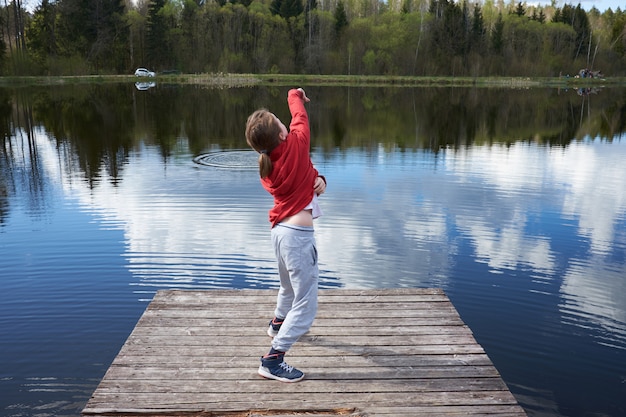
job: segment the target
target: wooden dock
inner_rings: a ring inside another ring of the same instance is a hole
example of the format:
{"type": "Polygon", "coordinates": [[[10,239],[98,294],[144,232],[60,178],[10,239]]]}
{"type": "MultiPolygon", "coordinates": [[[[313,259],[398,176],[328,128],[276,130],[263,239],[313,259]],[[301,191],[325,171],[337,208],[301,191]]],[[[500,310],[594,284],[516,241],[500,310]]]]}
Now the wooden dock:
{"type": "Polygon", "coordinates": [[[266,353],[270,345],[266,330],[274,309],[276,291],[260,290],[158,291],[82,412],[84,416],[226,416],[230,417],[275,416],[429,416],[526,416],[484,351],[441,289],[404,289],[358,290],[320,290],[318,314],[311,330],[287,354],[286,361],[305,372],[305,379],[297,383],[284,383],[264,379],[257,374],[260,356],[266,353]]]}

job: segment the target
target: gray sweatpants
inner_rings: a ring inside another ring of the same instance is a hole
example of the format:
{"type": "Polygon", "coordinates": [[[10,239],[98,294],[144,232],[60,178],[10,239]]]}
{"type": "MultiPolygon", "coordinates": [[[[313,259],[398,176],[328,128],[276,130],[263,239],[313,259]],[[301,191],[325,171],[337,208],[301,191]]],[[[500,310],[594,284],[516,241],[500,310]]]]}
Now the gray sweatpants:
{"type": "Polygon", "coordinates": [[[319,270],[317,261],[318,257],[313,227],[277,224],[272,230],[271,235],[278,266],[280,281],[280,287],[277,298],[277,304],[274,316],[285,319],[277,336],[273,337],[272,346],[275,350],[287,352],[296,341],[307,332],[315,319],[318,303],[317,299],[319,270]]]}

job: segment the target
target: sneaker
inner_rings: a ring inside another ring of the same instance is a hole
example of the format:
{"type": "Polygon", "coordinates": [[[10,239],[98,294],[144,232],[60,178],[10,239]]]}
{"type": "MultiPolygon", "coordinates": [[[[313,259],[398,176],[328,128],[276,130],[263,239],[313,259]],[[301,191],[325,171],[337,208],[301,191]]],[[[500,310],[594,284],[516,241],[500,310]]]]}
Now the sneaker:
{"type": "Polygon", "coordinates": [[[275,337],[278,333],[285,319],[281,319],[275,318],[270,321],[269,326],[267,330],[267,334],[271,337],[275,337]]]}
{"type": "Polygon", "coordinates": [[[269,357],[261,357],[261,364],[258,370],[259,375],[269,379],[274,379],[283,382],[298,382],[304,378],[304,373],[284,362],[284,355],[273,355],[269,357]]]}

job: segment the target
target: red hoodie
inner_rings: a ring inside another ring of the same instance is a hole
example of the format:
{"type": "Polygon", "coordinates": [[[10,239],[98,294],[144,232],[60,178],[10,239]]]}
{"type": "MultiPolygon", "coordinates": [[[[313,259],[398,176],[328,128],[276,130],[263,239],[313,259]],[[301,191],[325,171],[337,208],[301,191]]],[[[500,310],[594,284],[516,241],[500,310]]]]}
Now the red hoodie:
{"type": "Polygon", "coordinates": [[[302,92],[292,88],[288,93],[288,103],[292,118],[287,138],[271,151],[270,156],[273,167],[269,176],[261,179],[262,186],[274,197],[274,206],[269,212],[269,220],[273,227],[285,218],[296,214],[304,209],[312,200],[314,192],[314,185],[318,172],[314,167],[310,159],[310,132],[308,116],[304,106],[302,92]]]}

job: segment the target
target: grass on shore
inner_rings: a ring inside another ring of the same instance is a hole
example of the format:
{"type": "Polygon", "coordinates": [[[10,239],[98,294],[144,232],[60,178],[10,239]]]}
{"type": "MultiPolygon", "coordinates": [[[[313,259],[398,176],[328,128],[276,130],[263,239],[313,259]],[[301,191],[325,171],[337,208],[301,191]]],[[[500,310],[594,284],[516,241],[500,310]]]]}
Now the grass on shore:
{"type": "Polygon", "coordinates": [[[518,88],[547,87],[619,86],[626,86],[626,77],[594,79],[585,79],[569,77],[451,77],[425,76],[374,76],[352,75],[309,75],[287,74],[227,74],[221,73],[213,74],[178,74],[158,75],[154,78],[139,78],[132,75],[99,75],[77,76],[30,76],[20,77],[16,76],[0,77],[0,86],[56,85],[90,83],[131,82],[148,82],[152,81],[173,84],[195,84],[218,88],[242,87],[257,85],[308,85],[339,86],[395,86],[399,87],[408,86],[449,87],[460,86],[518,88]]]}

